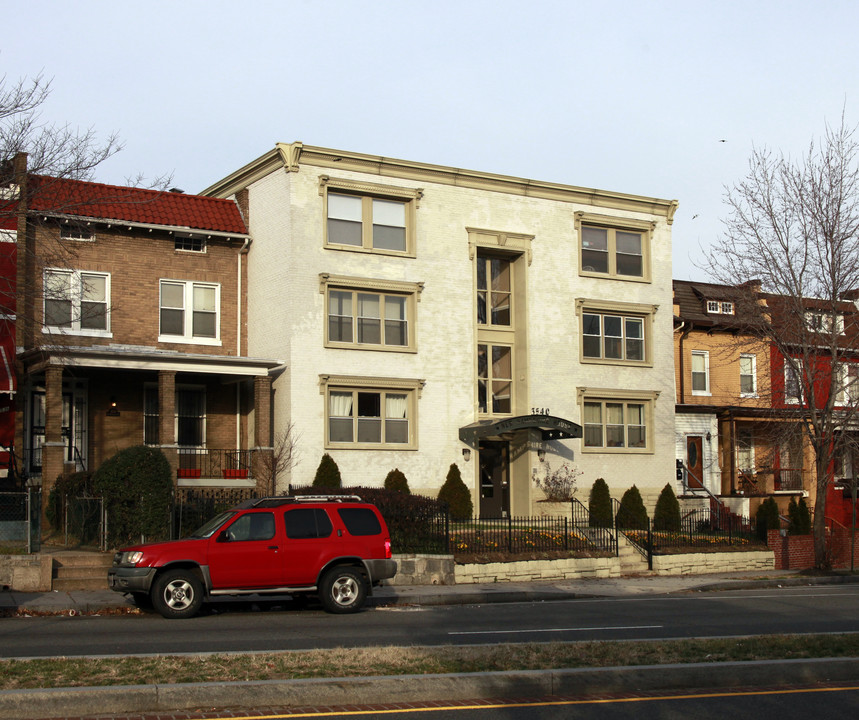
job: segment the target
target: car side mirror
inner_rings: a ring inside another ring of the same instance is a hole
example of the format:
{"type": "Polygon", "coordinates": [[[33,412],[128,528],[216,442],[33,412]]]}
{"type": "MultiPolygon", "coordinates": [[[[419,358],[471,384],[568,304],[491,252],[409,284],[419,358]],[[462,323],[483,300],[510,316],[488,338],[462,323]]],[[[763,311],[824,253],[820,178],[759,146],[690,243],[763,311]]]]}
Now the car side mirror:
{"type": "Polygon", "coordinates": [[[230,542],[230,537],[228,531],[224,530],[216,537],[216,542],[221,543],[230,542]]]}

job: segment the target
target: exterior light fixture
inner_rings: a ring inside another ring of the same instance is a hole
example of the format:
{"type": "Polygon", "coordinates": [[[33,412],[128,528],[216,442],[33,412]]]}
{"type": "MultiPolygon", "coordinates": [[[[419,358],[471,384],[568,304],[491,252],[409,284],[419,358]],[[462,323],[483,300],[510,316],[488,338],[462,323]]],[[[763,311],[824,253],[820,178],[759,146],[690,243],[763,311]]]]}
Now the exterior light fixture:
{"type": "Polygon", "coordinates": [[[469,462],[471,458],[471,449],[469,448],[463,448],[462,451],[462,455],[465,462],[469,462]]]}

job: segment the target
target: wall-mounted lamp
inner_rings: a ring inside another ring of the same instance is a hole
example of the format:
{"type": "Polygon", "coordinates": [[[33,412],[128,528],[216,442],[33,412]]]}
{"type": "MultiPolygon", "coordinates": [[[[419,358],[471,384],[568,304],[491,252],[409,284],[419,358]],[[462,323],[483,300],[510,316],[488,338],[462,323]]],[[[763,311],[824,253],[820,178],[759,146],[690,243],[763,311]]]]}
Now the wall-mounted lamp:
{"type": "Polygon", "coordinates": [[[711,441],[712,437],[711,433],[708,431],[706,434],[706,439],[708,443],[711,441]]]}
{"type": "Polygon", "coordinates": [[[120,413],[118,407],[117,401],[115,396],[111,396],[106,415],[111,416],[118,416],[120,413]]]}
{"type": "Polygon", "coordinates": [[[539,447],[537,451],[538,459],[540,462],[544,462],[545,458],[546,452],[544,447],[539,447]]]}
{"type": "Polygon", "coordinates": [[[462,455],[465,462],[469,462],[471,458],[471,449],[469,448],[463,448],[462,451],[462,455]]]}

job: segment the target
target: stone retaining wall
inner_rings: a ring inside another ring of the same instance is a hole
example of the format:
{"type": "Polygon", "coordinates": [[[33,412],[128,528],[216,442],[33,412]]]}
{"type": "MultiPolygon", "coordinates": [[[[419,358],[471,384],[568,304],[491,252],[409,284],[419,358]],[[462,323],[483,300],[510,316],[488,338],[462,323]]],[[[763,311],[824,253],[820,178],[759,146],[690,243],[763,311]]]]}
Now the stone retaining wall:
{"type": "Polygon", "coordinates": [[[51,555],[35,554],[27,555],[0,555],[0,589],[7,590],[11,589],[22,592],[45,592],[51,590],[53,562],[51,555]]]}
{"type": "Polygon", "coordinates": [[[771,570],[775,568],[774,555],[772,551],[752,551],[748,552],[699,553],[653,556],[653,573],[659,575],[678,575],[719,573],[764,570],[771,570]]]}
{"type": "Polygon", "coordinates": [[[451,585],[455,584],[453,555],[394,554],[392,558],[398,562],[398,571],[394,578],[385,581],[386,585],[402,586],[413,585],[451,585]]]}
{"type": "Polygon", "coordinates": [[[457,584],[509,582],[522,582],[587,578],[620,577],[620,562],[616,556],[606,558],[573,558],[558,560],[521,561],[505,563],[455,565],[455,580],[457,584]]]}

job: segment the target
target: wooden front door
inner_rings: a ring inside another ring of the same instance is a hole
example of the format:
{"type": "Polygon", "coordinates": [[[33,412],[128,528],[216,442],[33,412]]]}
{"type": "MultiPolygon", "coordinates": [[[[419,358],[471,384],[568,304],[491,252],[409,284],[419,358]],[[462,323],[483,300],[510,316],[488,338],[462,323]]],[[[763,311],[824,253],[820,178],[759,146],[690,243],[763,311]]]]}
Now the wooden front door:
{"type": "Polygon", "coordinates": [[[691,489],[701,489],[704,487],[703,480],[703,439],[701,436],[687,436],[686,464],[687,470],[687,487],[691,489]]]}

